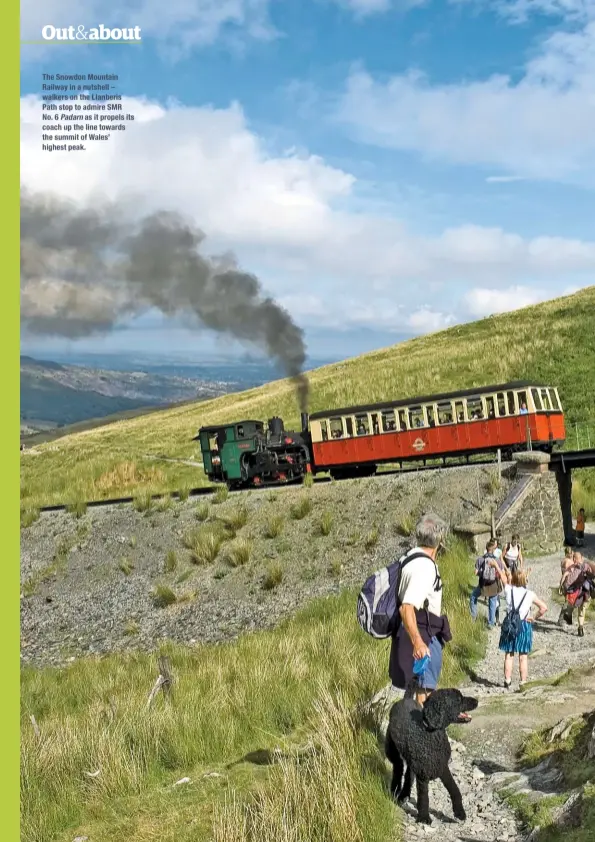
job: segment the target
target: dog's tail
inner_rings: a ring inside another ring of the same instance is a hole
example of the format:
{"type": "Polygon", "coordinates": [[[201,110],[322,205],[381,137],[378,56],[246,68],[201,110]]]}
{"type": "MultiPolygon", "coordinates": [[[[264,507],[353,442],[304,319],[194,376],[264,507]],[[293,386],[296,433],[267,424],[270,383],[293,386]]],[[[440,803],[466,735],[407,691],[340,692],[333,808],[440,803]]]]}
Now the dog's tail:
{"type": "Polygon", "coordinates": [[[411,679],[407,685],[404,696],[405,699],[412,698],[421,687],[418,677],[414,675],[411,679]]]}

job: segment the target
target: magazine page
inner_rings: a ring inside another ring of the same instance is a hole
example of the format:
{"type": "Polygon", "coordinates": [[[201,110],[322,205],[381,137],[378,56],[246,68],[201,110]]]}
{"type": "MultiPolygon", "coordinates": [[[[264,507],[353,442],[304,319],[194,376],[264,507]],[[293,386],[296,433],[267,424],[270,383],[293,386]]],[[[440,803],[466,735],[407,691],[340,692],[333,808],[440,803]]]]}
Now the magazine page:
{"type": "MultiPolygon", "coordinates": [[[[4,286],[7,357],[19,344],[19,386],[7,364],[6,404],[19,403],[19,574],[7,600],[5,621],[13,682],[4,722],[14,721],[14,768],[7,764],[6,807],[20,805],[20,839],[28,842],[360,842],[438,837],[444,842],[588,840],[595,811],[595,192],[595,6],[592,0],[496,0],[490,3],[423,0],[49,0],[20,6],[20,162],[11,165],[7,114],[6,192],[19,189],[19,218],[7,212],[5,259],[19,246],[20,305],[9,268],[4,286]]],[[[16,544],[16,490],[11,487],[2,513],[16,544]]],[[[6,471],[17,480],[16,443],[6,431],[6,471]]]]}

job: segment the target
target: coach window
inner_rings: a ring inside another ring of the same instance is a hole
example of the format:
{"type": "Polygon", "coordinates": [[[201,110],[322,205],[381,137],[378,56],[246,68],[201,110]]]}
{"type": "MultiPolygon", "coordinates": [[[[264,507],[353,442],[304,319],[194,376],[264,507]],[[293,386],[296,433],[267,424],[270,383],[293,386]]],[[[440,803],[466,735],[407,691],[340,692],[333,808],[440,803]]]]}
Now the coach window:
{"type": "Polygon", "coordinates": [[[507,414],[506,402],[504,393],[497,393],[497,401],[498,417],[506,417],[508,413],[507,414]]]}
{"type": "Polygon", "coordinates": [[[343,421],[341,417],[330,418],[330,433],[332,439],[338,439],[343,437],[343,421]]]}
{"type": "Polygon", "coordinates": [[[369,420],[367,414],[362,414],[360,415],[356,415],[355,418],[356,427],[357,435],[369,435],[369,420]]]}
{"type": "Polygon", "coordinates": [[[544,409],[550,411],[553,409],[550,397],[549,390],[546,388],[541,388],[541,394],[542,402],[544,409]]]}
{"type": "Polygon", "coordinates": [[[455,401],[454,408],[455,414],[455,418],[456,422],[460,423],[466,421],[465,409],[465,405],[463,401],[455,401]]]}
{"type": "Polygon", "coordinates": [[[403,431],[409,429],[407,421],[407,411],[403,409],[398,411],[398,417],[400,430],[403,431]]]}
{"type": "Polygon", "coordinates": [[[489,396],[485,398],[486,414],[486,419],[491,420],[496,417],[495,404],[495,400],[494,396],[489,396]]]}
{"type": "Polygon", "coordinates": [[[321,441],[328,441],[328,432],[327,421],[328,420],[324,419],[319,421],[321,434],[321,441]]]}
{"type": "Polygon", "coordinates": [[[346,436],[351,437],[353,436],[353,421],[351,417],[345,417],[344,419],[346,431],[346,436]]]}
{"type": "Polygon", "coordinates": [[[371,424],[371,428],[374,435],[378,435],[380,433],[379,418],[378,413],[370,413],[371,424]]]}
{"type": "Polygon", "coordinates": [[[508,413],[511,415],[515,415],[517,411],[515,405],[515,396],[514,392],[510,391],[506,393],[507,399],[508,413]]]}
{"type": "Polygon", "coordinates": [[[421,428],[425,426],[425,422],[423,408],[420,406],[416,406],[409,409],[409,420],[411,429],[421,428]]]}
{"type": "Polygon", "coordinates": [[[531,389],[531,393],[533,401],[535,407],[535,411],[542,411],[543,407],[542,406],[541,396],[540,395],[539,390],[534,388],[535,389],[531,389]]]}
{"type": "Polygon", "coordinates": [[[396,431],[396,421],[395,414],[394,410],[386,410],[381,413],[382,423],[382,428],[384,432],[396,431]]]}
{"type": "Polygon", "coordinates": [[[468,419],[472,421],[479,420],[483,419],[483,408],[481,399],[478,395],[467,399],[467,415],[468,419]]]}
{"type": "Polygon", "coordinates": [[[449,402],[444,402],[437,405],[438,417],[438,423],[441,425],[449,424],[453,423],[453,415],[452,404],[449,402]]]}
{"type": "Polygon", "coordinates": [[[550,393],[552,400],[554,411],[562,411],[562,409],[558,391],[556,388],[550,390],[550,393]]]}
{"type": "Polygon", "coordinates": [[[518,398],[518,402],[519,410],[524,403],[527,409],[529,408],[528,397],[528,396],[526,391],[522,391],[517,393],[518,398]]]}
{"type": "Polygon", "coordinates": [[[435,405],[426,405],[426,412],[428,424],[431,428],[436,426],[436,416],[435,405]]]}

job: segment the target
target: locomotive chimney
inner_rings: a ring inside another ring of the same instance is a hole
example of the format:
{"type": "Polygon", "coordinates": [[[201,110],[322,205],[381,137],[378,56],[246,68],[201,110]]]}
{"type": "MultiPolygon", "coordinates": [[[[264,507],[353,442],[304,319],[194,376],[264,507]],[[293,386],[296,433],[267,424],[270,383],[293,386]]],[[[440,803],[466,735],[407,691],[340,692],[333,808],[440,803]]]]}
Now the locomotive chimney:
{"type": "Polygon", "coordinates": [[[308,413],[302,411],[301,416],[301,426],[302,432],[306,432],[308,431],[308,427],[309,419],[308,413]]]}

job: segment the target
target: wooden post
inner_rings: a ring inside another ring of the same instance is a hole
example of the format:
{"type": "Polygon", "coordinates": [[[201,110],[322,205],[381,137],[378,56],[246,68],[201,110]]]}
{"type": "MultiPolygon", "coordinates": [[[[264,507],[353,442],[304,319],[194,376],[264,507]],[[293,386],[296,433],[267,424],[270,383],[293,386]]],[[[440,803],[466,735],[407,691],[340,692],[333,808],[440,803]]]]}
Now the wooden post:
{"type": "Polygon", "coordinates": [[[39,738],[41,737],[41,733],[35,717],[34,715],[31,715],[30,718],[31,723],[36,737],[39,738]]]}
{"type": "Polygon", "coordinates": [[[499,481],[501,481],[502,475],[502,465],[501,450],[499,447],[497,451],[497,455],[498,475],[499,481]]]}
{"type": "Polygon", "coordinates": [[[482,501],[481,494],[479,479],[476,480],[477,485],[478,505],[478,509],[481,510],[482,501]]]}
{"type": "Polygon", "coordinates": [[[155,697],[161,688],[166,695],[170,692],[173,681],[173,677],[171,671],[169,659],[164,656],[160,656],[158,661],[159,665],[160,673],[155,682],[150,692],[147,702],[147,709],[149,709],[155,697]]]}
{"type": "Polygon", "coordinates": [[[495,512],[493,508],[491,511],[491,536],[493,540],[496,536],[495,517],[495,512]]]}

